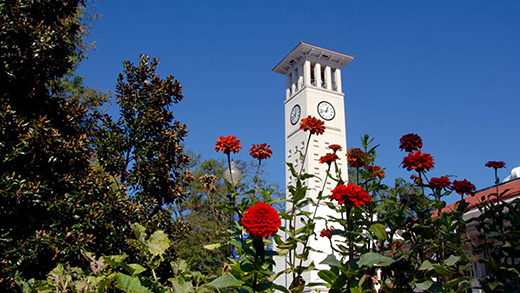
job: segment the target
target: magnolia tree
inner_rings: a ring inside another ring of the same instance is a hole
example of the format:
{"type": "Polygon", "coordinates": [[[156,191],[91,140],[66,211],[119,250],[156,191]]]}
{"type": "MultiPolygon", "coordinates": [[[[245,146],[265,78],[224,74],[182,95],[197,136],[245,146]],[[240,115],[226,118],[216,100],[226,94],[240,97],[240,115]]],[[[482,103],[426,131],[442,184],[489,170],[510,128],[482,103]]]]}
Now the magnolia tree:
{"type": "MultiPolygon", "coordinates": [[[[134,228],[137,240],[131,243],[144,252],[142,263],[127,263],[124,256],[103,256],[96,258],[90,254],[91,271],[59,267],[52,272],[45,282],[29,281],[22,284],[26,292],[42,287],[54,289],[64,287],[62,280],[67,280],[66,286],[80,288],[85,292],[107,292],[115,288],[127,292],[306,292],[325,289],[329,292],[464,292],[472,287],[488,292],[509,292],[519,287],[520,225],[519,199],[504,201],[507,191],[500,193],[497,185],[496,193],[480,199],[476,207],[481,213],[475,218],[463,217],[470,209],[463,195],[475,196],[475,186],[468,180],[453,180],[448,176],[431,177],[430,173],[435,166],[432,155],[424,151],[422,139],[416,134],[406,134],[400,140],[400,149],[406,153],[402,161],[402,167],[412,172],[410,184],[399,178],[392,188],[381,183],[386,171],[375,163],[377,147],[367,134],[361,139],[361,147],[347,150],[347,160],[351,170],[350,178],[345,177],[337,163],[341,158],[336,154],[343,146],[335,144],[329,146],[330,152],[322,155],[318,162],[327,166],[327,171],[322,176],[323,185],[316,199],[310,198],[305,180],[315,177],[287,162],[287,167],[296,179],[294,184],[286,187],[290,195],[284,200],[271,197],[272,191],[255,185],[253,189],[239,195],[234,184],[239,177],[225,182],[232,197],[238,200],[236,206],[222,205],[211,206],[213,212],[237,213],[238,217],[227,230],[219,229],[218,238],[204,247],[209,250],[226,247],[229,263],[223,265],[221,276],[207,276],[188,270],[182,260],[172,263],[172,277],[167,280],[159,279],[154,272],[171,245],[166,234],[159,231],[148,237],[137,224],[134,228]],[[332,254],[326,256],[321,264],[328,268],[317,271],[322,282],[308,283],[303,273],[316,270],[315,264],[309,260],[309,252],[315,250],[309,243],[313,237],[321,237],[329,241],[332,254]],[[447,207],[444,198],[453,192],[462,196],[453,209],[447,207]],[[474,276],[471,271],[476,262],[487,266],[487,276],[474,276]],[[316,209],[321,204],[325,204],[333,211],[328,218],[317,217],[316,209]],[[275,256],[285,257],[287,270],[273,271],[275,256]],[[290,274],[292,282],[287,288],[276,283],[276,278],[290,274]],[[480,242],[474,242],[467,230],[468,224],[475,224],[480,242]],[[279,213],[271,206],[276,203],[286,203],[290,210],[279,213]],[[335,186],[329,193],[325,188],[328,180],[333,181],[335,186]],[[326,228],[316,232],[317,222],[324,222],[326,228]],[[144,271],[151,271],[153,278],[149,277],[144,271]],[[314,212],[309,212],[308,205],[314,208],[314,212]],[[287,234],[283,239],[280,230],[287,234]],[[287,224],[282,227],[282,218],[287,224]],[[272,249],[274,241],[277,250],[272,249]]],[[[242,149],[240,140],[231,135],[219,137],[215,145],[216,151],[224,153],[231,168],[231,156],[242,149]]],[[[308,133],[308,140],[325,132],[324,121],[310,116],[301,120],[300,129],[308,133]]],[[[251,145],[250,155],[258,161],[258,181],[262,161],[268,159],[272,153],[270,146],[264,143],[251,145]]],[[[497,170],[506,166],[503,162],[490,161],[485,165],[495,170],[495,182],[498,182],[497,170]]],[[[305,160],[308,155],[305,149],[301,154],[301,160],[305,160]]]]}

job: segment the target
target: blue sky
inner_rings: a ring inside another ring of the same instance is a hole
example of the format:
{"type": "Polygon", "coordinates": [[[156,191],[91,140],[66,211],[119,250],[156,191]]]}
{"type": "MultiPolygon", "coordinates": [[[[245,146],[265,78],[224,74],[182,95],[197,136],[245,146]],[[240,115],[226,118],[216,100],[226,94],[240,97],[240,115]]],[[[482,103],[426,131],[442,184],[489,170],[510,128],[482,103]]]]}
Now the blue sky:
{"type": "Polygon", "coordinates": [[[187,147],[206,157],[223,158],[222,153],[215,153],[214,142],[219,136],[232,134],[240,138],[244,148],[235,158],[249,159],[248,150],[252,143],[269,143],[273,149],[273,156],[265,165],[270,180],[284,184],[284,122],[285,77],[270,70],[301,41],[355,56],[355,60],[343,68],[342,76],[347,122],[347,147],[360,147],[360,137],[367,132],[380,145],[377,163],[386,169],[387,177],[383,182],[392,186],[396,177],[410,178],[411,173],[399,167],[404,154],[398,150],[398,140],[402,135],[413,132],[422,136],[424,143],[423,151],[433,155],[436,165],[429,175],[436,177],[449,174],[470,180],[480,189],[492,185],[494,181],[494,170],[483,167],[488,160],[505,161],[508,169],[499,170],[499,178],[504,179],[513,167],[520,166],[520,137],[518,129],[520,102],[520,1],[299,1],[133,1],[113,1],[97,2],[96,10],[103,17],[95,23],[90,39],[96,42],[97,50],[89,53],[90,58],[82,63],[79,72],[90,86],[113,90],[124,59],[137,63],[141,52],[160,59],[158,72],[162,78],[172,74],[182,83],[185,100],[172,108],[176,119],[186,124],[190,132],[185,141],[187,147]]]}

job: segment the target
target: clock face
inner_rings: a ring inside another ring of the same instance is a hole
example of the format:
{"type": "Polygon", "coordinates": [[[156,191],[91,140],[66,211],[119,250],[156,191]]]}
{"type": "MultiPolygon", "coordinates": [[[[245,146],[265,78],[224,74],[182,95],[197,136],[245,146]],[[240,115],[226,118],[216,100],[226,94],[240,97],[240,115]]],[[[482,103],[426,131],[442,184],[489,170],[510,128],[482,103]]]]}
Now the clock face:
{"type": "Polygon", "coordinates": [[[290,116],[290,121],[292,125],[294,125],[299,122],[301,113],[301,109],[299,105],[296,105],[292,108],[290,116]]]}
{"type": "Polygon", "coordinates": [[[328,102],[327,101],[323,101],[318,104],[318,112],[321,117],[326,120],[332,120],[335,116],[335,110],[333,106],[328,102]]]}

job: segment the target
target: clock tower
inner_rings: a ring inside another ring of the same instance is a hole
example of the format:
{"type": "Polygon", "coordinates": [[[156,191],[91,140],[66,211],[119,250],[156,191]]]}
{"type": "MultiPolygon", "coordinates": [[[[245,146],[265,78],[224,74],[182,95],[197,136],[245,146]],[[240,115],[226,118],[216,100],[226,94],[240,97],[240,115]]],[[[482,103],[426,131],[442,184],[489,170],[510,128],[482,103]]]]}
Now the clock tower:
{"type": "MultiPolygon", "coordinates": [[[[316,199],[319,192],[322,188],[324,178],[326,173],[327,165],[319,163],[319,158],[327,153],[333,152],[327,147],[332,144],[337,144],[342,147],[342,151],[337,152],[340,159],[337,161],[344,180],[348,179],[347,161],[345,155],[347,150],[344,102],[344,93],[342,92],[341,69],[355,58],[349,55],[301,42],[294,49],[273,68],[274,72],[286,75],[285,120],[285,161],[293,164],[297,172],[303,167],[303,172],[313,174],[317,176],[306,180],[305,184],[309,189],[307,196],[316,199]],[[323,120],[326,128],[322,135],[313,135],[307,147],[306,145],[309,133],[300,130],[300,120],[310,115],[323,120]],[[308,146],[306,159],[302,164],[299,152],[304,153],[308,146]]],[[[324,252],[310,251],[309,260],[314,262],[319,269],[319,264],[328,254],[332,253],[328,239],[311,238],[310,246],[324,252]]],[[[320,281],[316,271],[302,275],[307,283],[320,281]]],[[[324,204],[318,208],[317,217],[327,217],[332,211],[324,204]]],[[[285,258],[281,257],[276,260],[275,272],[287,269],[285,258]]],[[[333,180],[327,180],[323,195],[329,195],[335,186],[333,180]]],[[[286,185],[294,185],[296,181],[287,167],[286,172],[286,185]]],[[[277,279],[277,283],[287,286],[291,283],[290,276],[285,276],[286,280],[279,280],[284,277],[283,275],[277,279]]],[[[325,222],[316,222],[316,236],[325,226],[325,222]]],[[[314,207],[308,206],[309,212],[314,212],[314,207]]],[[[291,196],[287,190],[286,197],[291,196]]]]}

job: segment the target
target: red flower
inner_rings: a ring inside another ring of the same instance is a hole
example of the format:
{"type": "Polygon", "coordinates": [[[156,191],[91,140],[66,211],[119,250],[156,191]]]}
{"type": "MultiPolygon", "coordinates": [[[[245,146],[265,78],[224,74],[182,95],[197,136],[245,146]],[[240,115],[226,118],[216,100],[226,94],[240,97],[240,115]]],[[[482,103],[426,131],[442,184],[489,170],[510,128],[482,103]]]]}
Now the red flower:
{"type": "Polygon", "coordinates": [[[278,212],[273,208],[269,205],[262,202],[259,202],[253,206],[249,207],[244,213],[241,222],[245,228],[247,233],[259,239],[274,235],[278,232],[278,228],[281,224],[281,221],[278,212]]]}
{"type": "Polygon", "coordinates": [[[469,181],[465,179],[461,181],[453,180],[455,181],[453,181],[450,189],[461,195],[465,194],[473,196],[475,195],[476,189],[475,185],[473,184],[469,181]]]}
{"type": "Polygon", "coordinates": [[[400,249],[403,245],[403,243],[399,241],[394,241],[392,242],[387,244],[388,249],[392,249],[393,247],[397,249],[400,249]]]}
{"type": "Polygon", "coordinates": [[[337,144],[330,144],[328,148],[334,151],[335,154],[337,151],[341,151],[342,149],[343,148],[339,145],[337,144]]]}
{"type": "Polygon", "coordinates": [[[318,135],[323,134],[325,129],[324,123],[325,122],[321,120],[309,115],[307,118],[303,118],[301,121],[300,125],[300,129],[304,131],[310,131],[311,134],[315,134],[318,135]]]}
{"type": "Polygon", "coordinates": [[[326,164],[330,165],[331,163],[336,161],[336,160],[340,158],[334,153],[327,153],[327,154],[321,157],[320,156],[319,163],[323,164],[327,163],[326,164]]]}
{"type": "Polygon", "coordinates": [[[407,152],[412,152],[418,150],[422,148],[423,144],[422,140],[420,136],[416,134],[411,133],[405,135],[400,138],[400,148],[401,150],[405,150],[407,152]]]}
{"type": "Polygon", "coordinates": [[[326,237],[331,238],[332,235],[331,235],[330,231],[326,230],[328,229],[323,229],[320,233],[320,237],[326,237]]]}
{"type": "Polygon", "coordinates": [[[435,189],[449,188],[451,183],[448,177],[443,176],[439,178],[434,177],[432,178],[431,178],[429,183],[430,187],[430,188],[435,189]]]}
{"type": "Polygon", "coordinates": [[[330,196],[330,200],[337,200],[339,204],[344,204],[352,203],[356,207],[368,204],[371,200],[369,194],[361,187],[355,185],[349,182],[347,186],[341,184],[341,185],[336,186],[336,188],[332,190],[332,194],[330,196]]]}
{"type": "Polygon", "coordinates": [[[506,165],[505,162],[501,161],[488,161],[485,165],[485,167],[494,168],[496,170],[500,168],[505,168],[506,165]]]}
{"type": "Polygon", "coordinates": [[[331,227],[332,228],[324,228],[320,233],[320,237],[326,237],[331,238],[332,234],[331,235],[331,231],[335,230],[335,229],[331,227]]]}
{"type": "Polygon", "coordinates": [[[250,155],[255,159],[261,160],[264,159],[270,158],[272,154],[271,147],[272,146],[265,144],[267,143],[263,143],[258,145],[252,144],[252,146],[250,149],[250,155]]]}
{"type": "Polygon", "coordinates": [[[433,158],[430,154],[426,153],[423,153],[419,150],[412,153],[410,153],[402,160],[403,168],[407,168],[408,171],[411,171],[413,169],[419,172],[421,172],[425,170],[427,171],[433,168],[434,166],[433,158]]]}
{"type": "Polygon", "coordinates": [[[366,165],[365,160],[367,159],[367,155],[366,154],[362,149],[358,148],[352,148],[350,149],[349,149],[346,155],[348,160],[348,165],[352,167],[357,168],[362,167],[366,165]]]}
{"type": "Polygon", "coordinates": [[[383,179],[385,175],[385,173],[381,168],[380,166],[373,166],[369,165],[368,167],[367,165],[367,170],[371,173],[374,178],[376,177],[380,177],[378,178],[383,179]]]}
{"type": "Polygon", "coordinates": [[[236,139],[236,137],[234,136],[229,135],[225,137],[222,136],[216,141],[215,148],[217,152],[222,151],[229,156],[230,152],[236,153],[242,148],[240,144],[240,140],[236,139]]]}

